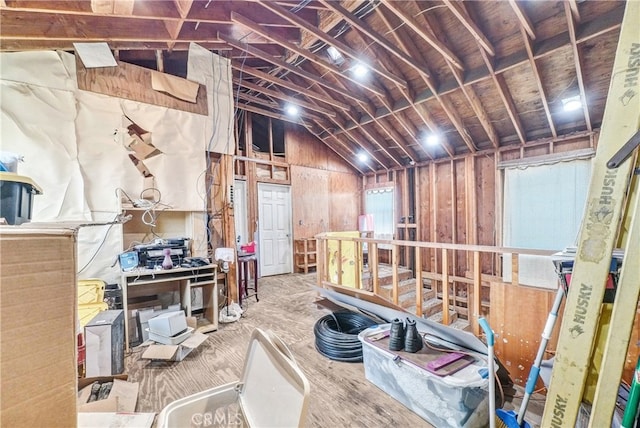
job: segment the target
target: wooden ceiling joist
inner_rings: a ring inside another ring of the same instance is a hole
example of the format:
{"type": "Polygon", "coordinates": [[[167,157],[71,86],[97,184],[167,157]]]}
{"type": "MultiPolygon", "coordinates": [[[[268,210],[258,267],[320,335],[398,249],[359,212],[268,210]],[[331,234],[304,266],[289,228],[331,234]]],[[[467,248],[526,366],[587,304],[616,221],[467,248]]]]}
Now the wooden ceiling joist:
{"type": "Polygon", "coordinates": [[[275,98],[295,104],[303,108],[318,112],[332,117],[336,117],[336,112],[304,101],[300,99],[285,94],[281,92],[265,88],[245,80],[240,81],[237,77],[233,76],[233,82],[234,84],[269,96],[275,98]]]}
{"type": "Polygon", "coordinates": [[[520,25],[526,32],[531,40],[535,40],[536,36],[533,25],[525,13],[521,8],[521,7],[516,0],[508,0],[511,7],[516,16],[520,23],[520,25]]]}
{"type": "MultiPolygon", "coordinates": [[[[345,44],[332,37],[290,12],[275,3],[269,2],[263,2],[261,5],[279,15],[283,18],[312,34],[319,40],[329,45],[334,47],[342,53],[357,61],[361,60],[361,55],[357,52],[345,44]]],[[[400,78],[373,63],[366,64],[371,68],[372,71],[390,80],[394,81],[403,82],[400,78]]]]}
{"type": "Polygon", "coordinates": [[[521,144],[524,144],[526,140],[526,135],[522,123],[516,110],[515,104],[508,87],[502,74],[496,74],[493,66],[493,62],[482,48],[479,47],[479,51],[482,56],[486,66],[490,73],[491,77],[504,105],[507,113],[519,139],[521,144]]]}
{"type": "Polygon", "coordinates": [[[299,55],[331,72],[334,78],[344,78],[365,89],[379,95],[384,95],[385,93],[383,89],[375,85],[368,84],[359,79],[352,77],[350,73],[345,73],[334,65],[323,59],[319,56],[305,49],[299,47],[294,44],[287,41],[265,28],[243,16],[233,11],[230,19],[243,25],[247,28],[276,43],[299,55]]]}
{"type": "Polygon", "coordinates": [[[293,91],[303,96],[315,99],[322,102],[344,110],[348,110],[351,108],[348,104],[341,102],[333,97],[324,96],[313,91],[308,88],[297,85],[287,80],[281,79],[262,71],[245,65],[241,61],[233,60],[231,62],[233,68],[244,74],[245,73],[252,75],[266,81],[293,91]]]}
{"type": "Polygon", "coordinates": [[[589,112],[588,102],[584,80],[579,46],[576,41],[576,32],[574,19],[575,15],[572,8],[565,3],[565,11],[572,48],[578,85],[585,122],[588,130],[592,131],[592,125],[589,112]]]}
{"type": "Polygon", "coordinates": [[[443,44],[435,37],[427,31],[425,31],[415,18],[407,13],[404,9],[401,8],[400,2],[395,2],[392,1],[383,3],[386,7],[403,20],[403,22],[437,51],[445,58],[454,64],[454,65],[461,70],[465,70],[462,61],[447,47],[443,44]]]}
{"type": "Polygon", "coordinates": [[[234,39],[222,34],[218,34],[218,38],[224,41],[233,47],[269,62],[282,68],[290,72],[298,75],[306,79],[328,89],[359,102],[365,102],[365,99],[351,92],[342,90],[336,87],[334,83],[326,81],[326,80],[316,75],[307,72],[298,67],[293,66],[280,59],[268,54],[260,49],[234,39]]]}
{"type": "Polygon", "coordinates": [[[495,50],[492,44],[469,16],[464,7],[464,3],[450,0],[443,0],[444,3],[476,40],[479,45],[491,56],[495,56],[495,50]]]}
{"type": "Polygon", "coordinates": [[[521,28],[521,32],[527,53],[530,65],[535,78],[535,82],[538,88],[539,93],[545,113],[546,118],[553,137],[557,137],[557,133],[547,99],[547,97],[539,71],[533,53],[533,44],[526,31],[522,26],[521,28]]]}
{"type": "MultiPolygon", "coordinates": [[[[390,53],[418,72],[424,75],[429,78],[429,73],[425,66],[420,64],[405,53],[395,47],[385,38],[360,19],[340,5],[338,2],[325,0],[318,0],[326,7],[334,11],[343,16],[346,21],[355,28],[369,37],[390,53]]],[[[406,89],[407,85],[406,80],[393,81],[406,89]]]]}

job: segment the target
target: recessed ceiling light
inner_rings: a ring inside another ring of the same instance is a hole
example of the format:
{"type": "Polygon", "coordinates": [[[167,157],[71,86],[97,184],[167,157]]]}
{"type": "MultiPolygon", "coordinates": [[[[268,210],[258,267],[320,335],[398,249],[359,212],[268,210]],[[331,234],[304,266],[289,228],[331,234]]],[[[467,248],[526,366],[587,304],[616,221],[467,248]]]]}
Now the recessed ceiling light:
{"type": "Polygon", "coordinates": [[[362,152],[357,155],[360,162],[366,162],[368,159],[368,155],[366,153],[362,152]]]}
{"type": "Polygon", "coordinates": [[[333,46],[329,46],[326,52],[330,59],[334,64],[339,65],[343,63],[344,62],[344,58],[340,51],[339,51],[333,46]]]}
{"type": "Polygon", "coordinates": [[[431,146],[435,146],[439,144],[440,142],[440,137],[436,134],[431,134],[426,137],[426,141],[427,145],[431,146]]]}
{"type": "Polygon", "coordinates": [[[563,99],[562,98],[562,102],[564,111],[568,112],[577,110],[581,108],[582,108],[582,102],[580,96],[574,96],[563,99]]]}
{"type": "Polygon", "coordinates": [[[357,78],[362,78],[364,77],[368,74],[369,70],[367,66],[361,63],[357,63],[352,69],[352,70],[354,74],[357,78]]]}
{"type": "Polygon", "coordinates": [[[288,105],[286,108],[286,113],[290,116],[298,116],[299,112],[299,108],[295,105],[288,105]]]}

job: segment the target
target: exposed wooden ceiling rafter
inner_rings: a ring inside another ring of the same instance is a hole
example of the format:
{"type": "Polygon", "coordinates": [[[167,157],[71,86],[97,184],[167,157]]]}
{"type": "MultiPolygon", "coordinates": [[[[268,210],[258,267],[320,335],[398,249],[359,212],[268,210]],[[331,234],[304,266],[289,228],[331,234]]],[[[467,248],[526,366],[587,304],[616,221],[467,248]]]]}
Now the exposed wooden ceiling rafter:
{"type": "Polygon", "coordinates": [[[525,29],[521,25],[521,32],[531,68],[533,73],[535,82],[538,88],[538,91],[549,127],[553,136],[557,138],[557,132],[555,127],[544,87],[533,52],[533,44],[525,29]]]}
{"type": "Polygon", "coordinates": [[[265,88],[256,84],[254,84],[245,80],[241,81],[235,76],[233,78],[233,83],[242,87],[259,92],[278,99],[299,105],[301,107],[329,116],[336,117],[336,112],[302,100],[275,90],[265,88]]]}
{"type": "Polygon", "coordinates": [[[524,144],[526,140],[526,136],[524,128],[517,112],[513,98],[502,74],[497,74],[494,69],[492,58],[489,58],[485,50],[479,46],[479,50],[488,69],[491,77],[504,105],[510,120],[519,139],[521,144],[524,144]]]}
{"type": "Polygon", "coordinates": [[[348,91],[342,90],[336,87],[335,83],[326,80],[318,76],[305,71],[298,67],[293,66],[278,58],[274,57],[266,52],[251,45],[244,43],[222,34],[218,34],[218,38],[224,41],[233,47],[240,50],[285,69],[290,72],[300,76],[307,80],[315,83],[319,86],[321,86],[359,102],[365,102],[365,99],[360,96],[348,91]]]}
{"type": "Polygon", "coordinates": [[[486,37],[480,29],[470,17],[464,7],[464,3],[450,0],[443,0],[444,3],[476,40],[479,45],[483,48],[485,52],[492,56],[495,56],[495,49],[490,41],[486,37]]]}
{"type": "Polygon", "coordinates": [[[390,1],[384,3],[385,6],[403,20],[403,22],[413,30],[417,34],[428,43],[445,58],[453,63],[459,70],[464,70],[464,66],[461,60],[447,47],[429,33],[424,31],[416,19],[401,8],[399,2],[390,1]]]}
{"type": "Polygon", "coordinates": [[[272,32],[238,13],[232,12],[231,19],[243,25],[247,28],[276,43],[301,56],[331,72],[333,77],[346,79],[360,86],[364,89],[375,93],[379,95],[384,95],[384,90],[376,85],[369,85],[361,80],[354,78],[349,73],[345,73],[336,66],[321,58],[317,55],[305,49],[299,47],[279,37],[272,32]]]}
{"type": "Polygon", "coordinates": [[[520,5],[514,0],[508,0],[510,5],[511,5],[512,9],[520,23],[520,25],[526,32],[531,40],[536,40],[536,36],[534,26],[529,19],[523,10],[522,10],[520,5]]]}
{"type": "Polygon", "coordinates": [[[261,114],[271,110],[272,116],[301,124],[361,171],[388,170],[475,154],[524,147],[546,137],[558,142],[564,136],[585,131],[594,136],[601,124],[613,53],[624,10],[624,1],[600,1],[560,0],[556,2],[527,2],[519,0],[488,2],[445,0],[441,2],[356,0],[331,1],[257,0],[94,0],[59,2],[0,0],[0,51],[74,50],[73,42],[107,42],[119,60],[185,77],[188,45],[193,42],[232,61],[235,101],[261,114]],[[583,104],[583,113],[563,114],[559,99],[579,94],[583,104]],[[366,82],[350,73],[360,61],[371,66],[366,82]],[[290,102],[302,107],[298,121],[284,112],[290,102]],[[429,147],[425,141],[430,132],[442,136],[440,146],[429,147]],[[372,157],[366,165],[354,159],[361,151],[372,157]],[[344,56],[330,56],[329,47],[334,47],[344,56]]]}
{"type": "Polygon", "coordinates": [[[237,60],[232,60],[231,63],[232,67],[242,73],[246,73],[293,91],[306,97],[315,99],[322,102],[344,110],[349,110],[351,107],[347,104],[338,100],[333,97],[324,96],[313,91],[306,87],[300,86],[286,80],[273,76],[268,73],[262,71],[248,66],[237,60]]]}
{"type": "MultiPolygon", "coordinates": [[[[458,86],[462,91],[469,104],[476,115],[478,120],[488,137],[493,146],[497,148],[499,144],[497,133],[472,86],[464,84],[464,79],[461,71],[455,68],[451,61],[445,58],[448,67],[451,73],[454,77],[458,86]]],[[[443,32],[436,20],[429,20],[425,14],[420,14],[424,23],[425,31],[431,33],[432,38],[438,39],[437,34],[442,34],[443,32]]],[[[477,150],[476,144],[469,138],[469,142],[465,141],[473,154],[477,150]]],[[[445,42],[439,41],[444,46],[445,42]]]]}
{"type": "MultiPolygon", "coordinates": [[[[322,41],[327,44],[336,48],[343,54],[357,61],[359,60],[361,55],[345,44],[332,37],[285,9],[275,3],[265,2],[260,4],[266,8],[277,14],[283,18],[314,35],[317,39],[322,41]]],[[[376,73],[390,80],[395,81],[402,82],[402,79],[371,63],[367,65],[376,73]]]]}
{"type": "MultiPolygon", "coordinates": [[[[424,75],[429,78],[429,73],[424,65],[420,64],[405,53],[393,46],[389,41],[352,13],[347,10],[337,2],[325,0],[318,0],[325,6],[343,16],[345,20],[355,28],[372,39],[380,46],[418,72],[424,75]]],[[[404,79],[401,81],[396,81],[394,82],[405,88],[407,87],[407,83],[404,79]]]]}
{"type": "Polygon", "coordinates": [[[584,81],[583,71],[579,47],[576,41],[575,16],[571,6],[565,3],[565,14],[567,18],[568,29],[571,41],[573,55],[574,59],[576,74],[583,112],[587,128],[590,132],[592,129],[592,125],[590,116],[586,89],[584,81]]]}

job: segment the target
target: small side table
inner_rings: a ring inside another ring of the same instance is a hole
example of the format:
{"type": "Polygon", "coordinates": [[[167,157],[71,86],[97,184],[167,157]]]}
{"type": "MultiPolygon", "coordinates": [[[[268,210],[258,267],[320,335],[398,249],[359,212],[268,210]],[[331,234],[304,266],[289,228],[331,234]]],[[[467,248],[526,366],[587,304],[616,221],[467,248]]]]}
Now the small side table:
{"type": "Polygon", "coordinates": [[[237,256],[238,264],[238,302],[241,306],[243,297],[248,297],[247,290],[249,289],[253,290],[257,302],[259,301],[258,294],[258,260],[257,256],[254,252],[253,254],[239,255],[237,256]],[[253,287],[249,286],[250,274],[250,264],[253,264],[253,287]]]}

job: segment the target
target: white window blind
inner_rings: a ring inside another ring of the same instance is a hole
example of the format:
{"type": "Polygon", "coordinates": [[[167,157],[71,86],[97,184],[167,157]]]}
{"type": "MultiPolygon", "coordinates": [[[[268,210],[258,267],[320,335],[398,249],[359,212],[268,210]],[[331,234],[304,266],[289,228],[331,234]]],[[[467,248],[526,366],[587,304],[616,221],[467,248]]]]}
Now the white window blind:
{"type": "Polygon", "coordinates": [[[373,215],[374,229],[374,238],[381,239],[393,239],[394,231],[394,193],[393,188],[370,189],[365,192],[365,213],[373,215]]]}
{"type": "MultiPolygon", "coordinates": [[[[591,161],[582,159],[564,162],[517,168],[505,169],[504,192],[503,245],[507,247],[555,250],[575,245],[578,232],[582,220],[591,172],[591,161]]],[[[551,262],[548,257],[534,256],[520,256],[519,282],[523,284],[553,288],[557,287],[557,279],[551,262]]],[[[508,256],[504,261],[504,280],[511,281],[511,262],[508,256]]]]}

